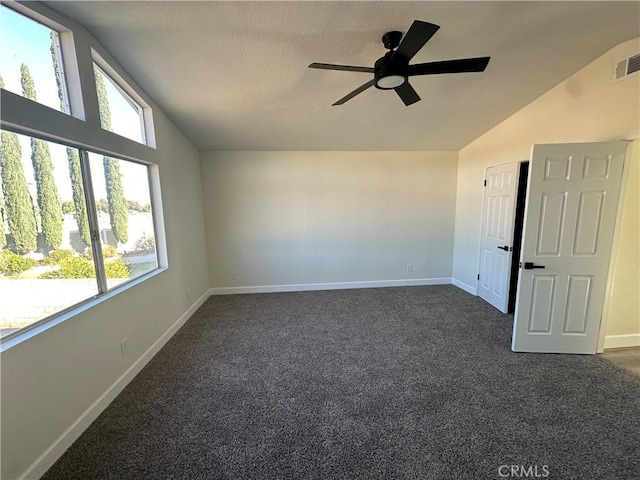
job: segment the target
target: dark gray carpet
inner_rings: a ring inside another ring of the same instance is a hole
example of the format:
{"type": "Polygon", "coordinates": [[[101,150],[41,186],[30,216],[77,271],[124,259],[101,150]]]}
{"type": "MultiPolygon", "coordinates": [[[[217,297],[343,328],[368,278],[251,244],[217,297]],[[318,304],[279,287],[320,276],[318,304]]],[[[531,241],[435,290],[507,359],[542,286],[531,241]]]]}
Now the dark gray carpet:
{"type": "Polygon", "coordinates": [[[501,314],[481,300],[451,286],[435,286],[211,297],[192,318],[46,474],[45,479],[466,479],[500,479],[500,465],[524,466],[532,479],[535,466],[540,479],[548,469],[550,479],[640,479],[640,378],[595,356],[514,354],[509,349],[513,316],[501,314]]]}

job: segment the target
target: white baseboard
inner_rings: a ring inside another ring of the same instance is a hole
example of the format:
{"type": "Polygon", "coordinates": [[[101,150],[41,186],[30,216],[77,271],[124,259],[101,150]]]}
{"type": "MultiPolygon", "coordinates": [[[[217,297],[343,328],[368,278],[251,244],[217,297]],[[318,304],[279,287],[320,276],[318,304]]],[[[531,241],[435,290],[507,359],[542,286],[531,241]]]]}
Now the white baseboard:
{"type": "Polygon", "coordinates": [[[219,287],[210,289],[211,295],[245,294],[258,293],[292,292],[299,291],[332,290],[341,289],[375,288],[390,287],[415,286],[436,285],[451,284],[451,278],[419,278],[417,279],[406,279],[374,281],[344,282],[322,283],[273,285],[255,286],[225,287],[219,287]]]}
{"type": "Polygon", "coordinates": [[[18,480],[34,479],[40,478],[106,408],[155,355],[171,338],[207,299],[212,293],[208,290],[186,311],[182,314],[176,322],[170,326],[160,338],[153,344],[72,424],[19,476],[18,480]]]}
{"type": "Polygon", "coordinates": [[[451,282],[453,285],[473,295],[477,296],[477,288],[460,281],[454,278],[453,278],[451,282]]]}
{"type": "Polygon", "coordinates": [[[624,335],[609,335],[605,337],[604,345],[604,349],[618,348],[629,347],[633,347],[640,346],[640,334],[628,334],[624,335]]]}

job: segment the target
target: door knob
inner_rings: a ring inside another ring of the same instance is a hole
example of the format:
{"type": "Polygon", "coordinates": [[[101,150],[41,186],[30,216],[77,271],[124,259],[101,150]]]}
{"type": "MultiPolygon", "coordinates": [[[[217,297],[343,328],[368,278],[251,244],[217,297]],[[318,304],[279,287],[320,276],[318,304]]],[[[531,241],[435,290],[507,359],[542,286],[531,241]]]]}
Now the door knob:
{"type": "Polygon", "coordinates": [[[531,269],[543,269],[546,267],[543,265],[536,265],[532,262],[524,262],[524,267],[523,265],[521,261],[520,263],[520,267],[523,267],[523,268],[528,270],[531,269]]]}
{"type": "Polygon", "coordinates": [[[505,245],[506,246],[498,246],[497,248],[505,251],[509,251],[510,249],[510,247],[505,245]]]}

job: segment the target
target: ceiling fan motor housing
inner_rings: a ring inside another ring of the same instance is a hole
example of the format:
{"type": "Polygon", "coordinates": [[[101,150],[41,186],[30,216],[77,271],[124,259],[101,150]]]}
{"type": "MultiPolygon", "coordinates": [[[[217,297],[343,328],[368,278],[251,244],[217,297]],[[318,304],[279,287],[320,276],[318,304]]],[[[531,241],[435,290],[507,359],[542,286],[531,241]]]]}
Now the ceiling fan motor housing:
{"type": "Polygon", "coordinates": [[[386,49],[392,50],[398,47],[402,38],[402,32],[398,31],[391,31],[386,33],[382,37],[382,41],[386,49]]]}
{"type": "Polygon", "coordinates": [[[375,87],[379,89],[386,90],[394,89],[403,84],[407,81],[407,66],[397,62],[390,62],[394,52],[390,51],[375,62],[374,69],[374,73],[375,87]]]}

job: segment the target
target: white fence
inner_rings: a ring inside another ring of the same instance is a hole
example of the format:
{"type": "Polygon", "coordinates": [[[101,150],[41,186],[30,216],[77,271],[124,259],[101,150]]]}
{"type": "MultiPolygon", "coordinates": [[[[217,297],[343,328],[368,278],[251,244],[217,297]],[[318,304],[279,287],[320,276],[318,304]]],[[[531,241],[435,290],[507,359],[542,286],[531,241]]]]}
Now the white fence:
{"type": "MultiPolygon", "coordinates": [[[[90,298],[98,293],[96,279],[90,278],[88,279],[0,279],[0,328],[18,328],[23,327],[63,309],[90,298]]],[[[113,287],[127,279],[107,279],[108,286],[113,287]]]]}

